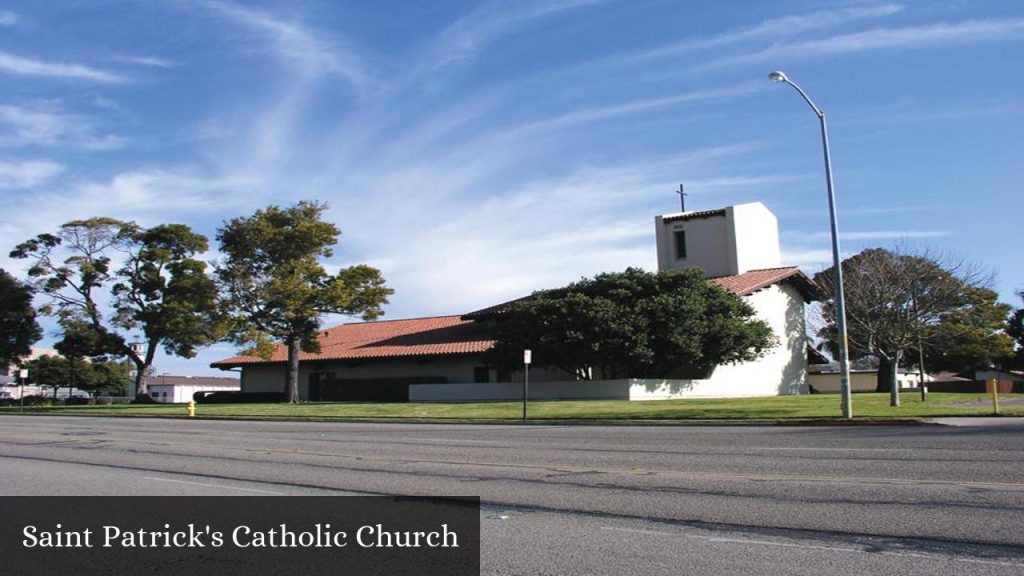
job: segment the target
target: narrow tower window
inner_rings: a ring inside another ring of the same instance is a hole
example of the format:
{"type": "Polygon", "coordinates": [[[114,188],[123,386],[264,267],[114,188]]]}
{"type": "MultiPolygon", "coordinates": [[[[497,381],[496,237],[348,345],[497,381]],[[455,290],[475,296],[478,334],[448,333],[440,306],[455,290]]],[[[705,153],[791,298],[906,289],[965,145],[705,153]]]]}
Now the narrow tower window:
{"type": "Polygon", "coordinates": [[[674,233],[676,259],[685,259],[687,255],[685,232],[684,230],[675,230],[674,233]]]}

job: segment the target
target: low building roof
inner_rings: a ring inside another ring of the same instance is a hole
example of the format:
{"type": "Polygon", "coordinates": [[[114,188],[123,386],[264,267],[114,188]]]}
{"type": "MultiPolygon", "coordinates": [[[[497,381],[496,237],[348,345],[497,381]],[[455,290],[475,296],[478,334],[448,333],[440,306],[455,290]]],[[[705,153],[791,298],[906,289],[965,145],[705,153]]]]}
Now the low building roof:
{"type": "Polygon", "coordinates": [[[162,374],[158,375],[147,376],[146,380],[147,386],[206,386],[217,387],[240,386],[240,379],[228,377],[186,376],[162,374]]]}
{"type": "MultiPolygon", "coordinates": [[[[320,353],[301,352],[299,361],[349,360],[402,357],[424,357],[481,353],[490,349],[495,341],[488,337],[483,326],[472,320],[466,320],[458,316],[435,317],[345,324],[329,328],[319,333],[320,353]]],[[[237,356],[212,363],[212,367],[220,368],[269,363],[284,363],[287,359],[287,350],[283,344],[276,344],[269,359],[252,356],[237,356]]]]}

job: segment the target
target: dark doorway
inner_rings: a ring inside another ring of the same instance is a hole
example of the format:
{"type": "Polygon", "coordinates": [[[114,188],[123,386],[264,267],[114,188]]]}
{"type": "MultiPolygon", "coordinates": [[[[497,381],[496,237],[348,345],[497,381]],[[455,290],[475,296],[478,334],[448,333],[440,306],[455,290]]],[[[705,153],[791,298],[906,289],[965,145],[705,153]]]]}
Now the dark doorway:
{"type": "Polygon", "coordinates": [[[308,390],[308,401],[321,401],[321,382],[324,376],[322,373],[314,372],[309,375],[308,390]]]}

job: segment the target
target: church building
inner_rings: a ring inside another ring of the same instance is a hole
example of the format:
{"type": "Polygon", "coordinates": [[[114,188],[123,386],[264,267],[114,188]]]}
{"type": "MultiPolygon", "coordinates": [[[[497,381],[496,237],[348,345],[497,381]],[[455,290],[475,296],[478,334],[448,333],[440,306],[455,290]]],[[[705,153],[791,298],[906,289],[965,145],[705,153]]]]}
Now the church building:
{"type": "MultiPolygon", "coordinates": [[[[805,332],[804,305],[821,297],[820,290],[796,267],[782,267],[776,216],[758,201],[714,210],[682,212],[658,216],[655,220],[659,270],[699,267],[713,283],[744,298],[773,330],[779,344],[759,360],[718,366],[707,379],[633,379],[578,381],[570,374],[556,370],[530,369],[530,399],[624,399],[634,400],[697,397],[763,396],[807,393],[808,340],[805,332]]],[[[523,373],[498,371],[484,364],[481,356],[494,345],[488,327],[505,303],[462,315],[351,323],[324,329],[319,336],[321,352],[300,355],[299,394],[304,401],[473,401],[521,399],[523,373]]],[[[239,355],[210,365],[224,370],[241,369],[242,392],[282,392],[285,385],[286,348],[278,343],[269,359],[239,355]]]]}

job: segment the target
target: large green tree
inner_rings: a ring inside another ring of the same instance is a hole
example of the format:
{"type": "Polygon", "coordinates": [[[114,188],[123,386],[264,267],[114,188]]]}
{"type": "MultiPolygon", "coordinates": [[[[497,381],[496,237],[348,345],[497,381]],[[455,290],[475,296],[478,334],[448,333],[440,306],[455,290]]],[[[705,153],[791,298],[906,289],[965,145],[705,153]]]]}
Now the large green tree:
{"type": "Polygon", "coordinates": [[[385,280],[377,269],[364,265],[353,265],[330,275],[319,261],[331,257],[341,231],[334,224],[321,220],[327,204],[304,201],[287,208],[272,205],[253,214],[226,222],[217,235],[223,259],[217,266],[216,273],[221,283],[223,308],[231,319],[229,335],[234,341],[248,347],[248,352],[269,358],[273,340],[284,341],[288,359],[285,374],[285,399],[290,402],[298,402],[298,364],[301,351],[314,352],[319,350],[318,334],[323,316],[327,314],[353,315],[370,321],[382,314],[382,306],[393,291],[385,286],[385,280]]]}
{"type": "Polygon", "coordinates": [[[25,363],[24,367],[28,369],[31,381],[39,385],[53,386],[53,396],[57,397],[57,387],[74,387],[87,390],[102,390],[108,392],[119,393],[123,392],[128,378],[128,365],[101,358],[91,361],[80,358],[69,358],[53,355],[43,355],[25,363]]]}
{"type": "Polygon", "coordinates": [[[222,334],[217,315],[217,290],[215,281],[205,273],[205,263],[195,257],[208,249],[207,238],[180,224],[167,224],[148,228],[109,218],[93,218],[65,223],[55,234],[42,234],[17,246],[10,256],[32,260],[28,273],[38,291],[51,299],[43,311],[57,315],[65,325],[74,324],[77,330],[91,330],[89,354],[107,353],[128,358],[136,365],[136,394],[144,397],[148,393],[144,376],[151,368],[157,350],[162,347],[167,353],[184,357],[194,357],[197,348],[217,340],[222,334]],[[142,342],[138,348],[132,345],[133,341],[142,342]]]}
{"type": "MultiPolygon", "coordinates": [[[[1013,312],[1007,322],[1007,332],[1016,342],[1015,364],[1017,368],[1024,368],[1024,306],[1013,312]]],[[[1024,301],[1024,290],[1017,293],[1024,301]]]]}
{"type": "Polygon", "coordinates": [[[32,288],[19,281],[4,270],[0,268],[0,365],[7,365],[30,354],[32,344],[42,338],[42,331],[36,320],[36,313],[32,304],[33,294],[32,288]]]}
{"type": "Polygon", "coordinates": [[[754,309],[739,297],[708,282],[699,270],[652,272],[631,268],[623,272],[601,274],[558,289],[543,291],[511,304],[496,317],[496,344],[489,357],[490,362],[502,368],[512,369],[521,366],[522,350],[532,349],[534,365],[561,369],[582,378],[662,378],[667,377],[704,378],[719,364],[753,360],[761,356],[777,342],[770,327],[756,318],[754,309]]]}
{"type": "Polygon", "coordinates": [[[1014,339],[1006,333],[1006,319],[1012,309],[1010,305],[998,302],[998,294],[989,288],[967,287],[964,294],[965,298],[964,304],[943,315],[937,324],[928,328],[924,335],[925,366],[934,371],[968,372],[997,365],[1009,365],[1014,353],[1014,339]]]}
{"type": "MultiPolygon", "coordinates": [[[[909,350],[917,350],[918,342],[923,338],[925,347],[936,342],[943,333],[950,342],[958,339],[952,335],[963,322],[981,296],[989,278],[967,263],[952,260],[928,251],[913,253],[901,248],[894,249],[870,248],[843,261],[843,267],[849,349],[851,357],[874,356],[880,361],[876,391],[890,393],[890,405],[900,405],[896,373],[909,350]],[[939,328],[945,320],[947,326],[939,328]]],[[[822,308],[826,323],[818,335],[833,343],[837,340],[834,300],[828,300],[822,308]]],[[[829,268],[816,275],[815,280],[830,294],[834,294],[833,271],[829,268]]]]}

